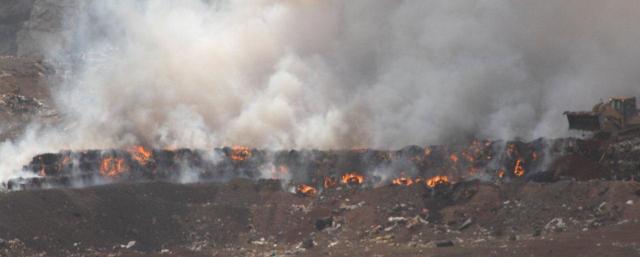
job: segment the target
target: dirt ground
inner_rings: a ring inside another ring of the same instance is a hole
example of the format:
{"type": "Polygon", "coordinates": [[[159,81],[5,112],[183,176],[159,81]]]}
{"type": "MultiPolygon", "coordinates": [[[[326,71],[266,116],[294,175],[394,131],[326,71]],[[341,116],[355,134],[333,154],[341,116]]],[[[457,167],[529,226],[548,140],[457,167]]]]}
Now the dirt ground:
{"type": "Polygon", "coordinates": [[[267,180],[261,181],[235,180],[226,184],[215,183],[182,185],[164,183],[120,184],[81,189],[57,189],[10,192],[0,195],[0,236],[3,240],[0,255],[5,256],[512,256],[638,256],[640,252],[638,237],[640,210],[640,183],[615,181],[559,182],[548,184],[531,183],[498,185],[476,181],[465,182],[431,189],[424,186],[386,186],[378,188],[345,187],[316,197],[307,197],[280,190],[279,181],[267,180]]]}

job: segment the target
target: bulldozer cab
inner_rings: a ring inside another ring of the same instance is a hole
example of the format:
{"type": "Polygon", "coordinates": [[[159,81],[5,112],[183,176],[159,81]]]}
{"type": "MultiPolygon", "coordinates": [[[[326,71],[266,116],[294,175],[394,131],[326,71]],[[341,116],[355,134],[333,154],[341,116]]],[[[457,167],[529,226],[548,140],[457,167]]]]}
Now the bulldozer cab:
{"type": "Polygon", "coordinates": [[[634,97],[614,97],[616,98],[611,98],[609,99],[609,103],[613,109],[614,109],[624,117],[624,119],[628,119],[637,115],[636,98],[634,97]]]}

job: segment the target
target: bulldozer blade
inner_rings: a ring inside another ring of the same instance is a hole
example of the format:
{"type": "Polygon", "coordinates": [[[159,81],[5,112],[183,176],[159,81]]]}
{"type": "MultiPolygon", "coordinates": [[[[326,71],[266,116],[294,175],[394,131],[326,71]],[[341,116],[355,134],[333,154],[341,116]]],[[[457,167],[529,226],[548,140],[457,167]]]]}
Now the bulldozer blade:
{"type": "Polygon", "coordinates": [[[569,124],[569,129],[574,130],[593,131],[597,131],[601,129],[599,117],[598,115],[592,112],[565,112],[566,117],[567,116],[569,124]]]}

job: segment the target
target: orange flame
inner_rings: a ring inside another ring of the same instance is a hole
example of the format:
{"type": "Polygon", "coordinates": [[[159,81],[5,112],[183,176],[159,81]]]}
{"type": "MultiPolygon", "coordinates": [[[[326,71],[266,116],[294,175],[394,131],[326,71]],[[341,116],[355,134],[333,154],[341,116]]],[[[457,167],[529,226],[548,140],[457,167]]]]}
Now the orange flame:
{"type": "Polygon", "coordinates": [[[503,178],[505,174],[505,170],[501,168],[501,169],[498,170],[498,176],[499,178],[503,178]]]}
{"type": "Polygon", "coordinates": [[[514,168],[514,174],[519,177],[524,175],[525,174],[525,170],[522,165],[522,162],[524,162],[520,159],[518,159],[514,168]]]}
{"type": "Polygon", "coordinates": [[[398,177],[400,178],[393,179],[392,182],[393,185],[400,185],[409,186],[415,183],[413,179],[412,178],[404,177],[398,177]]]}
{"type": "Polygon", "coordinates": [[[141,165],[145,165],[150,161],[152,156],[152,152],[142,146],[135,146],[127,150],[135,161],[136,161],[141,165]]]}
{"type": "Polygon", "coordinates": [[[450,158],[450,159],[452,162],[457,163],[459,159],[459,157],[454,153],[452,153],[449,158],[450,158]]]}
{"type": "Polygon", "coordinates": [[[337,180],[335,178],[327,176],[328,177],[324,177],[324,181],[323,182],[324,188],[332,188],[337,186],[337,180]]]}
{"type": "Polygon", "coordinates": [[[127,171],[125,160],[120,158],[111,157],[107,157],[102,160],[100,170],[100,174],[104,176],[114,177],[117,176],[122,173],[127,171]]]}
{"type": "Polygon", "coordinates": [[[230,158],[234,161],[244,161],[251,157],[252,156],[252,152],[251,151],[248,147],[239,146],[236,146],[232,147],[232,150],[230,158]]]}
{"type": "Polygon", "coordinates": [[[311,197],[316,196],[318,192],[316,188],[310,186],[305,184],[301,184],[296,187],[296,191],[299,195],[300,194],[311,197]]]}
{"type": "Polygon", "coordinates": [[[431,188],[438,186],[436,185],[445,184],[449,184],[449,178],[446,176],[436,176],[426,180],[426,185],[431,188]]]}
{"type": "Polygon", "coordinates": [[[344,184],[350,184],[348,185],[357,184],[362,184],[364,181],[364,176],[358,174],[354,172],[350,173],[347,173],[342,176],[341,182],[344,184]]]}

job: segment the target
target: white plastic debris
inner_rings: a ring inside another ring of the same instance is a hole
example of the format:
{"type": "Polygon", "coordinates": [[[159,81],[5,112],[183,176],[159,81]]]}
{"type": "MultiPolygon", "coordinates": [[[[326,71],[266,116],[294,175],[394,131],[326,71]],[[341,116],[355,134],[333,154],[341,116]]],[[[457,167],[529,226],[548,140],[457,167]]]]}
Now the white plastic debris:
{"type": "Polygon", "coordinates": [[[127,243],[128,244],[124,246],[124,248],[129,249],[135,245],[136,243],[136,241],[130,241],[127,243]]]}

